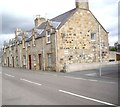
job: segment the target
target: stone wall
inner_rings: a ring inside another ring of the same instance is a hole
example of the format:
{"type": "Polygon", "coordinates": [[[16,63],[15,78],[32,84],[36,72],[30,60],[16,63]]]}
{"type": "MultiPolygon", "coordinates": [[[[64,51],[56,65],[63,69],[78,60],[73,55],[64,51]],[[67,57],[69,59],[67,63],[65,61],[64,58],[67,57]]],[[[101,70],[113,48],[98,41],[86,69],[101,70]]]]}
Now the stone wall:
{"type": "Polygon", "coordinates": [[[100,44],[100,38],[98,28],[99,30],[99,24],[100,26],[100,33],[102,40],[102,50],[104,50],[103,53],[103,61],[108,61],[109,54],[108,45],[108,34],[103,28],[98,22],[95,18],[91,13],[90,11],[82,9],[78,9],[78,11],[74,14],[73,15],[63,26],[60,30],[59,33],[58,43],[59,47],[58,54],[59,52],[58,57],[59,58],[58,60],[60,65],[60,69],[62,69],[65,63],[67,64],[80,63],[88,63],[99,62],[100,44]],[[92,42],[91,37],[91,33],[96,33],[96,37],[94,42],[94,39],[92,42]]]}

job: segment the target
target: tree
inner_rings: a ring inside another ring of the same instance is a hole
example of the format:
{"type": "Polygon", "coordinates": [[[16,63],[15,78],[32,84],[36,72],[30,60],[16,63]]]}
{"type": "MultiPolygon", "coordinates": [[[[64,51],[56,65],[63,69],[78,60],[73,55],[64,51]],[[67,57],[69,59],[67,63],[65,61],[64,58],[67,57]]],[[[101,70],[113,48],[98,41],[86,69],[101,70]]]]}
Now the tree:
{"type": "Polygon", "coordinates": [[[109,50],[112,51],[116,51],[118,50],[114,47],[109,47],[109,50]]]}

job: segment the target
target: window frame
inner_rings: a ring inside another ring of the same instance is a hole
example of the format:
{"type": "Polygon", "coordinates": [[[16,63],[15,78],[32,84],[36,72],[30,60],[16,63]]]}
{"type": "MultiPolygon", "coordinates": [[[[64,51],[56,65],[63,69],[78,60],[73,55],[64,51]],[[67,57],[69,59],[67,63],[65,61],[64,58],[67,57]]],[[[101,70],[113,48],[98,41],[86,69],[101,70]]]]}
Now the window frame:
{"type": "Polygon", "coordinates": [[[96,35],[97,37],[96,33],[91,33],[91,41],[96,41],[96,35]]]}
{"type": "Polygon", "coordinates": [[[46,42],[47,44],[51,43],[51,34],[50,30],[47,30],[46,33],[46,42]],[[49,33],[48,34],[48,32],[49,32],[49,33]]]}
{"type": "Polygon", "coordinates": [[[26,57],[27,56],[23,55],[23,65],[26,65],[26,57]]]}
{"type": "Polygon", "coordinates": [[[23,48],[24,50],[25,48],[25,42],[24,38],[22,42],[23,48]]]}
{"type": "Polygon", "coordinates": [[[36,45],[35,35],[33,35],[33,36],[32,40],[33,38],[32,43],[33,47],[37,46],[36,45]]]}
{"type": "Polygon", "coordinates": [[[48,67],[52,67],[52,53],[48,53],[47,55],[48,63],[48,67]]]}

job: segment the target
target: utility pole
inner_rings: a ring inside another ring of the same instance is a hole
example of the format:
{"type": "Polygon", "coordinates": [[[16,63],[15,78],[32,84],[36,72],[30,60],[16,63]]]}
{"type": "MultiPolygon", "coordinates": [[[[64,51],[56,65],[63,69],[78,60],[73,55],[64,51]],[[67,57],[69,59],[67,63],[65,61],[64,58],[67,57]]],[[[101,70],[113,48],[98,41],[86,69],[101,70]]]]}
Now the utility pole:
{"type": "Polygon", "coordinates": [[[99,24],[99,46],[100,54],[99,52],[100,56],[99,59],[100,57],[99,69],[99,75],[101,78],[101,74],[102,62],[102,52],[101,39],[100,26],[99,24]]]}

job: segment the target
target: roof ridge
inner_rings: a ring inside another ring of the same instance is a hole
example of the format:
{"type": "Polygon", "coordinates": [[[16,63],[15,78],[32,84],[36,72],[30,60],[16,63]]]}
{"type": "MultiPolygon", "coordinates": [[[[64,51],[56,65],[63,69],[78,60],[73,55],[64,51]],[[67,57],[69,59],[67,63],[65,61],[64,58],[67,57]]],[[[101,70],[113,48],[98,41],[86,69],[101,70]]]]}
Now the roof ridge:
{"type": "Polygon", "coordinates": [[[76,8],[74,8],[70,10],[59,15],[58,15],[55,17],[49,20],[52,20],[65,14],[74,10],[76,10],[76,8]]]}

